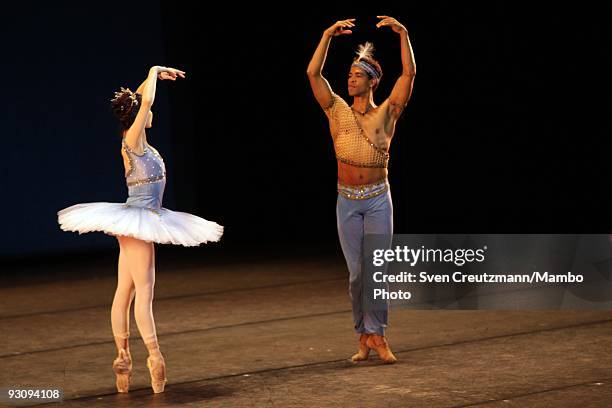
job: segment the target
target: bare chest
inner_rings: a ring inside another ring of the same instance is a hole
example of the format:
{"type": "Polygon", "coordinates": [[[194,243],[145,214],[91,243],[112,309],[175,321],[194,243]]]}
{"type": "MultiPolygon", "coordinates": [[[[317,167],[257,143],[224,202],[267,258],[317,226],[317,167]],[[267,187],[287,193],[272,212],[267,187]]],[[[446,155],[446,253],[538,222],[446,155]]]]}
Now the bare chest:
{"type": "Polygon", "coordinates": [[[388,129],[388,126],[386,116],[380,107],[364,114],[356,112],[354,114],[355,120],[357,124],[362,130],[369,140],[377,146],[385,150],[388,150],[393,134],[392,129],[388,129]]]}

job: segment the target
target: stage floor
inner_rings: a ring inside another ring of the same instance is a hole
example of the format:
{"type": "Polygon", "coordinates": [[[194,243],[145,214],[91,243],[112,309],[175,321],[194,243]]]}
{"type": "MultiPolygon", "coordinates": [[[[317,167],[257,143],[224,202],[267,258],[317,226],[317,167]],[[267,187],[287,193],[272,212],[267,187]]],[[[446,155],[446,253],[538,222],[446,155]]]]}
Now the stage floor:
{"type": "MultiPolygon", "coordinates": [[[[168,382],[165,393],[154,395],[150,387],[145,350],[132,315],[130,344],[135,367],[131,392],[125,395],[116,393],[111,365],[116,354],[110,324],[110,307],[115,287],[114,261],[108,257],[72,264],[68,261],[30,267],[38,270],[37,278],[5,280],[0,291],[0,387],[61,387],[64,392],[64,403],[46,406],[89,407],[205,407],[305,407],[469,407],[612,407],[612,313],[605,311],[458,311],[392,309],[387,337],[399,361],[394,365],[382,365],[376,356],[356,366],[347,359],[356,351],[357,337],[353,332],[347,288],[347,272],[339,253],[300,255],[267,259],[173,262],[161,259],[163,252],[158,258],[154,311],[161,348],[166,358],[168,382]]],[[[33,270],[15,270],[15,274],[27,274],[33,270]]]]}

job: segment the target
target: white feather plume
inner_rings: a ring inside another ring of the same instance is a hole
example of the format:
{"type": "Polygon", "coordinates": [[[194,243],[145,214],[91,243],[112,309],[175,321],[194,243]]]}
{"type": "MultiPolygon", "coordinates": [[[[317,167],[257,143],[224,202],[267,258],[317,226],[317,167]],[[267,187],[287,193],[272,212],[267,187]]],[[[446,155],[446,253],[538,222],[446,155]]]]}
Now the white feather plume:
{"type": "Polygon", "coordinates": [[[359,45],[357,50],[356,53],[358,56],[356,60],[357,61],[359,61],[364,58],[372,58],[374,50],[374,46],[371,42],[367,42],[364,44],[359,45]]]}

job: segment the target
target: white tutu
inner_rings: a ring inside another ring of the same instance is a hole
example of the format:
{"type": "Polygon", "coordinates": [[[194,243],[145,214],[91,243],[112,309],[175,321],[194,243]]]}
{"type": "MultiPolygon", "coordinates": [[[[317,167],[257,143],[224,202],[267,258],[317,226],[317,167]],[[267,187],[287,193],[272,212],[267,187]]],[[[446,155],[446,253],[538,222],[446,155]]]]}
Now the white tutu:
{"type": "Polygon", "coordinates": [[[187,246],[197,246],[203,243],[219,241],[223,233],[223,227],[216,223],[185,212],[172,211],[164,208],[154,209],[127,205],[122,203],[95,202],[97,203],[85,203],[73,205],[58,212],[58,221],[62,230],[83,233],[99,231],[112,235],[129,236],[145,241],[163,244],[173,244],[187,246]]]}

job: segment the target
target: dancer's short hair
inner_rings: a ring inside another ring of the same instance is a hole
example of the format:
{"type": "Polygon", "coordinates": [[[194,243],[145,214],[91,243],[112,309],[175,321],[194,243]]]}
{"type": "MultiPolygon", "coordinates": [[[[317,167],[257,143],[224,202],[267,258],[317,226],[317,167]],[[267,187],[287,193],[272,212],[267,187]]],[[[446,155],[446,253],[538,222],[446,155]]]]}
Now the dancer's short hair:
{"type": "Polygon", "coordinates": [[[129,129],[133,123],[136,117],[142,102],[142,94],[132,92],[129,88],[125,88],[121,87],[120,91],[115,91],[115,97],[111,101],[111,108],[115,116],[120,122],[123,130],[129,129]]]}

